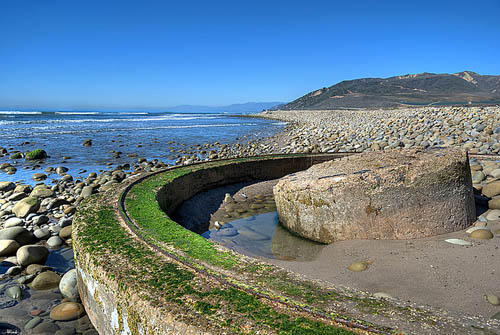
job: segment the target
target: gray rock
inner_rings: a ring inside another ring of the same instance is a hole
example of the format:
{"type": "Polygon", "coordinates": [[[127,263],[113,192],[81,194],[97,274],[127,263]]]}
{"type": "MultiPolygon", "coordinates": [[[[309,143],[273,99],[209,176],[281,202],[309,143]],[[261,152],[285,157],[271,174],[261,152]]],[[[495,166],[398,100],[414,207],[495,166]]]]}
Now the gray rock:
{"type": "Polygon", "coordinates": [[[17,226],[21,226],[23,224],[23,220],[19,218],[15,217],[11,217],[13,218],[9,218],[6,222],[5,221],[4,228],[14,227],[17,226]]]}
{"type": "Polygon", "coordinates": [[[58,223],[59,227],[62,228],[72,225],[73,219],[74,218],[68,218],[64,217],[60,219],[58,223]]]}
{"type": "Polygon", "coordinates": [[[31,284],[31,287],[36,290],[46,290],[54,288],[58,286],[60,282],[61,278],[58,274],[52,271],[44,271],[46,272],[42,272],[36,276],[31,284]]]}
{"type": "Polygon", "coordinates": [[[11,228],[7,228],[0,230],[0,240],[14,240],[20,244],[21,245],[23,245],[31,243],[35,240],[33,234],[23,227],[9,227],[11,228]]]}
{"type": "Polygon", "coordinates": [[[18,300],[22,298],[23,294],[23,293],[22,289],[19,286],[15,285],[17,286],[12,286],[7,289],[5,293],[10,298],[18,300]]]}
{"type": "Polygon", "coordinates": [[[38,198],[32,197],[28,197],[23,199],[16,203],[12,210],[15,215],[20,218],[25,218],[28,214],[36,212],[39,208],[40,206],[40,202],[38,198]]]}
{"type": "Polygon", "coordinates": [[[21,273],[22,272],[22,268],[19,266],[12,266],[6,271],[6,275],[11,276],[15,276],[21,273]]]}
{"type": "Polygon", "coordinates": [[[29,330],[35,327],[40,324],[43,320],[43,319],[39,317],[35,317],[26,323],[26,324],[24,328],[25,330],[29,330]]]}
{"type": "Polygon", "coordinates": [[[13,193],[13,194],[9,196],[7,200],[12,201],[18,201],[28,196],[26,193],[22,192],[16,192],[18,193],[13,193]]]}
{"type": "Polygon", "coordinates": [[[16,255],[18,263],[22,266],[26,266],[32,264],[44,264],[49,254],[49,250],[45,246],[35,245],[25,245],[18,249],[16,255]]]}
{"type": "Polygon", "coordinates": [[[40,215],[33,218],[33,224],[39,226],[48,222],[49,221],[49,217],[45,215],[40,215]]]}
{"type": "Polygon", "coordinates": [[[45,239],[49,237],[50,236],[50,232],[49,229],[45,228],[39,228],[41,229],[36,229],[34,232],[35,237],[39,239],[45,239]]]}
{"type": "Polygon", "coordinates": [[[13,182],[9,182],[7,181],[5,182],[0,182],[0,191],[6,192],[11,190],[15,188],[15,184],[13,182]]]}
{"type": "Polygon", "coordinates": [[[30,194],[30,197],[43,198],[53,197],[54,193],[51,189],[44,185],[37,185],[30,194]]]}
{"type": "Polygon", "coordinates": [[[37,326],[32,330],[34,334],[53,334],[61,328],[54,323],[47,321],[45,321],[37,326]]]}
{"type": "Polygon", "coordinates": [[[20,244],[14,240],[0,240],[0,257],[14,255],[19,248],[20,244]]]}
{"type": "Polygon", "coordinates": [[[51,236],[47,241],[47,245],[51,248],[56,248],[62,245],[63,243],[62,239],[58,236],[51,236]]]}
{"type": "Polygon", "coordinates": [[[83,198],[87,198],[88,197],[94,193],[94,188],[91,186],[84,186],[82,190],[81,195],[83,198]]]}
{"type": "Polygon", "coordinates": [[[64,297],[65,297],[73,301],[77,301],[79,299],[79,295],[76,276],[76,269],[72,269],[70,270],[64,274],[59,284],[59,289],[64,297]]]}

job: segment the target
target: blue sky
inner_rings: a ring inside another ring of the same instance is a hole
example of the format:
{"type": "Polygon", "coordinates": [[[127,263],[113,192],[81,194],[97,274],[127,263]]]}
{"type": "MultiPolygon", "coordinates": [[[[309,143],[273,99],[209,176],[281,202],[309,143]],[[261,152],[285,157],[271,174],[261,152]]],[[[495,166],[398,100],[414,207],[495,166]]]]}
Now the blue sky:
{"type": "Polygon", "coordinates": [[[365,77],[385,77],[402,74],[426,72],[448,73],[470,70],[483,74],[500,74],[500,1],[438,1],[226,1],[56,1],[0,0],[0,108],[58,108],[63,109],[158,108],[182,104],[222,105],[250,101],[290,101],[312,90],[344,80],[365,77]]]}

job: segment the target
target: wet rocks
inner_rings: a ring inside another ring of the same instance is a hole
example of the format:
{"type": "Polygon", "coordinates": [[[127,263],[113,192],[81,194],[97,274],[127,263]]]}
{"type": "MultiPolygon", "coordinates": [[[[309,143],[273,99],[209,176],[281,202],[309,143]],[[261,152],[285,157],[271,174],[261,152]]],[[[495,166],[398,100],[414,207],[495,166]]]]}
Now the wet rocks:
{"type": "Polygon", "coordinates": [[[489,239],[493,238],[493,236],[492,232],[488,229],[477,229],[470,233],[470,237],[476,239],[489,239]]]}
{"type": "Polygon", "coordinates": [[[36,290],[46,290],[54,288],[58,286],[60,282],[61,278],[58,274],[52,271],[44,271],[46,272],[42,272],[35,277],[31,284],[31,287],[36,290]]]}
{"type": "Polygon", "coordinates": [[[3,229],[0,230],[0,240],[14,240],[21,245],[25,245],[33,242],[34,241],[34,237],[32,233],[25,228],[24,227],[14,226],[16,227],[11,227],[3,229]]]}
{"type": "Polygon", "coordinates": [[[14,240],[0,240],[0,257],[5,256],[10,256],[16,253],[20,246],[20,244],[14,240]]]}

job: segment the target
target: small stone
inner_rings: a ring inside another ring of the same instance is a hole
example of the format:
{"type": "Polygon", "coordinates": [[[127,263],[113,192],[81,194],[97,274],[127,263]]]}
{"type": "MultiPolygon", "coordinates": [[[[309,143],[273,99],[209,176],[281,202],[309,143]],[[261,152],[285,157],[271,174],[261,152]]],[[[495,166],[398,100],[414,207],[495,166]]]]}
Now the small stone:
{"type": "Polygon", "coordinates": [[[500,312],[498,312],[496,313],[489,318],[492,319],[500,320],[500,312]]]}
{"type": "Polygon", "coordinates": [[[498,196],[488,201],[488,207],[491,209],[500,209],[500,197],[498,196]]]}
{"type": "Polygon", "coordinates": [[[24,245],[33,242],[34,238],[33,234],[25,228],[16,226],[17,227],[11,227],[3,229],[0,230],[0,240],[14,240],[20,244],[20,245],[24,245]]]}
{"type": "Polygon", "coordinates": [[[33,331],[36,334],[55,334],[59,329],[60,331],[60,327],[54,323],[47,321],[46,321],[33,328],[32,332],[33,331]]]}
{"type": "Polygon", "coordinates": [[[23,294],[23,293],[22,289],[18,286],[12,286],[8,288],[5,293],[10,298],[18,300],[22,298],[23,294]]]}
{"type": "Polygon", "coordinates": [[[489,295],[485,295],[486,300],[491,304],[495,306],[499,306],[500,304],[500,298],[498,296],[491,294],[487,294],[489,295]]]}
{"type": "Polygon", "coordinates": [[[73,301],[74,301],[78,300],[79,296],[76,274],[76,269],[72,269],[70,270],[64,274],[59,284],[59,289],[61,292],[63,296],[73,301]]]}
{"type": "Polygon", "coordinates": [[[45,239],[49,237],[50,236],[50,232],[49,229],[45,228],[39,228],[41,229],[36,229],[34,232],[35,237],[39,239],[45,239]]]}
{"type": "Polygon", "coordinates": [[[25,327],[24,328],[25,330],[29,330],[35,327],[43,321],[43,319],[37,316],[38,317],[35,317],[26,323],[25,327]]]}
{"type": "Polygon", "coordinates": [[[63,243],[62,239],[58,236],[52,236],[47,240],[47,244],[49,247],[50,248],[55,248],[60,247],[63,243]]]}
{"type": "Polygon", "coordinates": [[[365,263],[367,262],[355,261],[357,262],[353,262],[348,268],[350,271],[357,272],[365,271],[368,267],[369,266],[365,263]]]}
{"type": "Polygon", "coordinates": [[[9,256],[14,255],[19,248],[20,244],[14,240],[0,240],[0,257],[3,256],[9,256]]]}
{"type": "Polygon", "coordinates": [[[54,288],[58,286],[60,282],[61,278],[59,275],[52,271],[46,271],[41,273],[35,278],[31,284],[31,287],[36,290],[45,290],[54,288]]]}
{"type": "Polygon", "coordinates": [[[15,188],[17,186],[12,182],[0,182],[0,191],[6,192],[11,190],[15,188]]]}
{"type": "Polygon", "coordinates": [[[493,238],[493,234],[492,233],[489,229],[478,229],[474,231],[469,235],[471,238],[480,239],[489,239],[493,238]]]}
{"type": "Polygon", "coordinates": [[[29,275],[38,274],[44,271],[46,271],[52,269],[48,266],[37,264],[30,264],[26,269],[26,273],[29,275]]]}
{"type": "Polygon", "coordinates": [[[82,305],[78,303],[74,302],[65,302],[58,305],[51,310],[50,314],[50,318],[57,321],[68,321],[77,319],[85,313],[85,311],[82,305]]]}
{"type": "Polygon", "coordinates": [[[499,195],[500,195],[500,180],[498,180],[490,183],[483,187],[482,192],[485,196],[489,197],[493,197],[499,195]]]}
{"type": "Polygon", "coordinates": [[[67,239],[71,237],[72,230],[72,226],[70,225],[63,228],[59,231],[59,237],[63,239],[67,239]]]}
{"type": "Polygon", "coordinates": [[[30,194],[30,197],[43,198],[53,197],[54,193],[51,189],[44,185],[39,185],[35,187],[30,194]]]}
{"type": "Polygon", "coordinates": [[[486,215],[486,219],[489,221],[500,220],[500,210],[498,209],[493,209],[486,215]]]}
{"type": "Polygon", "coordinates": [[[7,228],[17,226],[21,226],[23,224],[23,220],[19,218],[15,217],[14,217],[7,220],[4,225],[4,228],[7,228]]]}
{"type": "Polygon", "coordinates": [[[233,203],[235,202],[231,195],[228,193],[226,193],[223,201],[225,204],[229,203],[233,203]]]}
{"type": "Polygon", "coordinates": [[[42,312],[42,310],[40,309],[33,309],[35,310],[31,310],[30,313],[31,316],[37,316],[41,314],[42,312]]]}

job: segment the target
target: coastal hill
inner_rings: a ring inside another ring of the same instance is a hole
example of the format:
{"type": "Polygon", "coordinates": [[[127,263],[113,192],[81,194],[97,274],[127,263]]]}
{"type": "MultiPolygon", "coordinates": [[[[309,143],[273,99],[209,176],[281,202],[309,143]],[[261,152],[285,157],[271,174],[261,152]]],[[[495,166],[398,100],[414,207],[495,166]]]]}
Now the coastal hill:
{"type": "Polygon", "coordinates": [[[482,75],[469,71],[451,74],[437,74],[431,73],[411,74],[386,78],[367,78],[343,81],[327,88],[322,88],[309,93],[289,103],[275,107],[275,109],[288,110],[311,110],[330,109],[380,107],[395,107],[413,105],[444,105],[459,104],[500,103],[500,76],[490,75],[482,75]]]}

